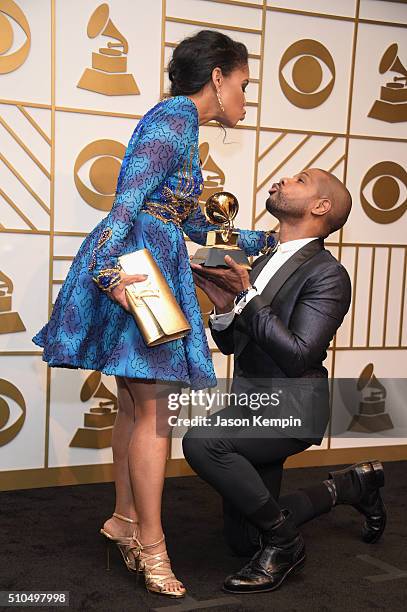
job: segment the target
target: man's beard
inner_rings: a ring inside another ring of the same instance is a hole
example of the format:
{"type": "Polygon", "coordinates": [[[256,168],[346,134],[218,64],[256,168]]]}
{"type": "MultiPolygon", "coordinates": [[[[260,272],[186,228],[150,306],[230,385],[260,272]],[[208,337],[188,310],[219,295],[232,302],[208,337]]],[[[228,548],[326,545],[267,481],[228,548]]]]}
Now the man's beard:
{"type": "Polygon", "coordinates": [[[277,218],[279,218],[279,213],[284,211],[286,205],[286,201],[279,191],[277,191],[270,195],[266,202],[266,208],[268,212],[277,218]]]}
{"type": "Polygon", "coordinates": [[[302,207],[298,205],[298,202],[287,199],[279,190],[270,195],[270,196],[266,201],[266,207],[267,211],[280,221],[283,219],[290,219],[288,218],[296,219],[300,218],[304,215],[305,206],[302,207]]]}

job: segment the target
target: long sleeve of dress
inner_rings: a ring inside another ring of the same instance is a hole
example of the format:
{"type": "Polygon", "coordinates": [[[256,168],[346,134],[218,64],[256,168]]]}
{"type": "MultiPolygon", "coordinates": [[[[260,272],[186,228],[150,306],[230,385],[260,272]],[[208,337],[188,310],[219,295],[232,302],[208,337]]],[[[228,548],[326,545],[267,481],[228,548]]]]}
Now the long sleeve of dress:
{"type": "Polygon", "coordinates": [[[159,187],[176,166],[184,148],[184,140],[187,118],[170,112],[168,105],[164,103],[151,117],[146,118],[136,129],[131,138],[124,158],[119,176],[115,200],[111,211],[104,221],[104,227],[94,252],[93,269],[93,278],[101,289],[109,291],[120,282],[119,269],[117,258],[121,255],[124,242],[133,225],[145,199],[159,187]]]}
{"type": "MultiPolygon", "coordinates": [[[[247,255],[257,255],[262,251],[273,246],[275,242],[274,234],[270,232],[251,230],[243,230],[235,228],[240,233],[237,244],[241,248],[245,251],[247,255]]],[[[209,230],[219,229],[219,225],[214,225],[209,223],[199,207],[183,224],[183,231],[195,242],[202,245],[206,245],[206,237],[209,230]]]]}

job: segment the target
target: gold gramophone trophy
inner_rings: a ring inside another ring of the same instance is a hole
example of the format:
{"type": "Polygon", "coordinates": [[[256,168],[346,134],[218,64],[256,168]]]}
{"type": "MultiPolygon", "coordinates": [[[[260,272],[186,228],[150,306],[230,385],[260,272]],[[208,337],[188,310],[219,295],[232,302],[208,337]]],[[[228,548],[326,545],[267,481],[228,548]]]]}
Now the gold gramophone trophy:
{"type": "Polygon", "coordinates": [[[225,182],[225,175],[223,171],[214,160],[210,153],[209,144],[208,142],[202,142],[199,147],[199,156],[201,163],[201,169],[204,180],[203,189],[199,199],[201,203],[205,203],[208,198],[215,193],[222,190],[225,182]]]}
{"type": "Polygon", "coordinates": [[[233,230],[233,222],[238,212],[239,206],[237,198],[231,193],[226,191],[215,193],[209,197],[204,206],[204,212],[205,216],[210,223],[221,226],[219,230],[212,230],[207,233],[206,247],[198,249],[191,261],[196,264],[200,264],[206,267],[224,268],[228,268],[224,259],[225,255],[231,256],[235,262],[251,270],[251,268],[248,258],[242,249],[237,244],[239,232],[233,230]]]}
{"type": "Polygon", "coordinates": [[[350,431],[368,433],[374,433],[394,428],[390,415],[386,411],[385,401],[386,399],[386,390],[373,373],[374,366],[370,362],[363,370],[359,378],[357,385],[357,389],[361,394],[361,400],[359,403],[359,413],[354,415],[348,429],[350,431]]]}
{"type": "Polygon", "coordinates": [[[86,402],[93,398],[99,398],[106,401],[100,401],[98,406],[92,407],[84,416],[84,427],[77,430],[69,445],[71,447],[99,449],[111,446],[111,441],[112,431],[117,412],[117,398],[104,384],[101,380],[101,372],[95,371],[86,379],[81,389],[80,398],[82,402],[86,402]]]}
{"type": "Polygon", "coordinates": [[[25,326],[21,319],[20,315],[16,312],[12,311],[12,302],[13,284],[10,278],[0,271],[0,334],[21,332],[26,330],[25,326]]]}
{"type": "Polygon", "coordinates": [[[79,88],[107,95],[139,95],[140,91],[132,74],[127,73],[127,65],[128,43],[126,39],[109,18],[109,4],[103,3],[94,11],[89,20],[87,31],[88,37],[93,39],[100,35],[112,38],[115,43],[109,41],[106,47],[100,48],[98,53],[92,52],[92,68],[86,68],[77,86],[79,88]]]}
{"type": "Polygon", "coordinates": [[[393,72],[399,75],[394,77],[392,81],[381,87],[380,95],[380,99],[375,101],[368,115],[369,117],[392,123],[402,122],[407,120],[407,70],[398,57],[398,44],[392,43],[385,52],[381,60],[379,67],[380,75],[389,72],[393,72]]]}

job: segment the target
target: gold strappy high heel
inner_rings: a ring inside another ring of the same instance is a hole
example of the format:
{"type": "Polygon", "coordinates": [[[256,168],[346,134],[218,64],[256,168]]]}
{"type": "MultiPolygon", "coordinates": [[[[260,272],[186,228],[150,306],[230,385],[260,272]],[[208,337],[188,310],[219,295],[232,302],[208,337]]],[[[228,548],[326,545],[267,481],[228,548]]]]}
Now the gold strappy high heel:
{"type": "MultiPolygon", "coordinates": [[[[128,552],[131,548],[133,541],[133,536],[125,537],[126,536],[117,537],[113,536],[101,527],[100,532],[107,540],[106,542],[107,564],[106,570],[110,570],[110,546],[115,543],[120,552],[128,570],[132,572],[137,572],[138,568],[133,555],[128,556],[128,552]]],[[[114,512],[112,516],[113,516],[121,520],[132,524],[136,524],[136,521],[114,512]]],[[[133,534],[135,536],[136,529],[133,534]]]]}
{"type": "Polygon", "coordinates": [[[145,554],[145,550],[157,547],[160,544],[165,541],[165,536],[155,543],[143,545],[134,534],[133,540],[137,544],[130,549],[134,556],[139,573],[144,573],[145,585],[148,591],[162,595],[177,598],[185,597],[186,591],[181,582],[175,576],[172,571],[169,558],[166,550],[156,554],[145,554]],[[178,591],[173,591],[166,589],[164,585],[170,581],[175,582],[179,584],[178,591]]]}

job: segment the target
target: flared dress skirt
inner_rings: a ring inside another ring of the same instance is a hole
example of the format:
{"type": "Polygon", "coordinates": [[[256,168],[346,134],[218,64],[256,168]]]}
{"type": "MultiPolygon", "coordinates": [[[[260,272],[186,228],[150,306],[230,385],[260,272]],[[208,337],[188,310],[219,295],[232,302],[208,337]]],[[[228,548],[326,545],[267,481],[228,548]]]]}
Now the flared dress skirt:
{"type": "Polygon", "coordinates": [[[191,327],[191,331],[181,339],[175,340],[153,347],[147,346],[132,315],[97,287],[89,268],[92,256],[104,227],[104,219],[84,240],[71,266],[66,279],[59,292],[50,320],[32,340],[44,349],[43,358],[52,367],[80,368],[100,371],[108,375],[125,376],[131,378],[177,381],[193,389],[202,389],[216,386],[216,378],[199,305],[182,228],[172,222],[167,223],[146,212],[140,212],[123,245],[123,255],[146,247],[150,251],[174,294],[191,327]]]}

